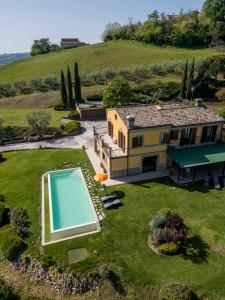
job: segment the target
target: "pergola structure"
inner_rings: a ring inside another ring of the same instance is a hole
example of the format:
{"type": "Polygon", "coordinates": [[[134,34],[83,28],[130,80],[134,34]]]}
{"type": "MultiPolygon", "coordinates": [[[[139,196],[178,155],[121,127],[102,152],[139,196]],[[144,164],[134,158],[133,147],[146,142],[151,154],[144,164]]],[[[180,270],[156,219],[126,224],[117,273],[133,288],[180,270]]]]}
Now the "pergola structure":
{"type": "Polygon", "coordinates": [[[211,171],[212,167],[212,165],[219,163],[223,163],[224,164],[223,169],[221,176],[224,176],[225,172],[225,144],[212,144],[214,145],[198,146],[189,148],[172,150],[168,151],[168,154],[171,159],[177,164],[178,168],[178,184],[180,180],[180,173],[182,169],[191,168],[193,168],[193,180],[195,180],[196,172],[198,167],[209,165],[209,172],[211,171]]]}

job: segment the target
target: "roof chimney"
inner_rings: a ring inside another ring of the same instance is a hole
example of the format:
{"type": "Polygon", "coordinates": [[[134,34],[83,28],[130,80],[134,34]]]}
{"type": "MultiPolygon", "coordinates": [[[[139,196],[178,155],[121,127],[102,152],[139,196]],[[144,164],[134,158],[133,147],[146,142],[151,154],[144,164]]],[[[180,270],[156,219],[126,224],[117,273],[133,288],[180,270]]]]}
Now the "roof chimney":
{"type": "Polygon", "coordinates": [[[135,117],[132,115],[130,115],[126,117],[128,125],[128,129],[132,129],[134,126],[135,121],[135,117]]]}

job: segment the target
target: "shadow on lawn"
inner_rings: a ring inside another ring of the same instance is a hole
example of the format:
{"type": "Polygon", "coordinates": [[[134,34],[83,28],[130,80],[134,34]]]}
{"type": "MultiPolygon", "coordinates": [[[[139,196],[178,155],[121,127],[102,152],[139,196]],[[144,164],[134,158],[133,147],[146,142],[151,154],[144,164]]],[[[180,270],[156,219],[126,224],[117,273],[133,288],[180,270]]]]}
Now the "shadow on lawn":
{"type": "Polygon", "coordinates": [[[193,263],[198,264],[204,263],[207,262],[208,256],[208,252],[209,248],[208,244],[203,241],[199,235],[194,235],[194,236],[187,238],[186,244],[185,247],[184,252],[182,255],[183,258],[187,260],[191,260],[193,263]]]}
{"type": "Polygon", "coordinates": [[[126,291],[119,277],[114,271],[110,270],[108,276],[108,278],[112,285],[114,289],[118,294],[122,295],[126,295],[126,291]]]}
{"type": "Polygon", "coordinates": [[[179,189],[177,188],[185,190],[189,192],[195,192],[197,191],[203,193],[208,193],[211,188],[204,187],[202,182],[200,181],[192,183],[177,185],[171,178],[167,177],[160,177],[162,178],[151,179],[140,182],[136,182],[131,184],[141,186],[145,188],[151,189],[151,185],[148,184],[155,183],[165,185],[172,188],[179,189]]]}
{"type": "Polygon", "coordinates": [[[5,162],[6,160],[7,162],[7,158],[3,157],[0,159],[0,164],[5,162]]]}
{"type": "Polygon", "coordinates": [[[125,197],[125,193],[124,192],[119,190],[116,190],[112,192],[116,194],[117,194],[119,199],[123,199],[125,197]]]}

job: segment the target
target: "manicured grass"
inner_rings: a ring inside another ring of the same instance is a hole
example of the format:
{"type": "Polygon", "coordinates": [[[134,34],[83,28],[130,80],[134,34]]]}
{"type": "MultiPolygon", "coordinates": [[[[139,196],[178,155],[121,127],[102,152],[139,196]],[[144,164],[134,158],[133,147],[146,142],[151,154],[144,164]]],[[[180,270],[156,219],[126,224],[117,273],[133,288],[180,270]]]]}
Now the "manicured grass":
{"type": "Polygon", "coordinates": [[[78,61],[80,69],[82,73],[89,73],[93,71],[104,69],[108,67],[113,67],[117,68],[122,67],[127,67],[131,69],[138,64],[162,63],[164,61],[182,61],[186,59],[207,57],[216,53],[210,49],[197,49],[195,50],[170,47],[159,47],[151,45],[145,45],[141,43],[129,41],[111,41],[113,42],[101,43],[75,49],[70,49],[55,53],[53,53],[32,57],[7,65],[1,67],[0,78],[0,82],[13,82],[19,79],[27,79],[40,76],[43,77],[52,74],[60,75],[59,74],[62,67],[66,70],[67,64],[72,68],[75,60],[78,61]]]}
{"type": "MultiPolygon", "coordinates": [[[[22,109],[4,108],[0,108],[0,116],[4,121],[4,126],[27,126],[26,115],[27,114],[33,112],[41,110],[39,109],[22,109]]],[[[50,114],[52,118],[51,119],[50,126],[55,127],[59,127],[61,123],[60,122],[61,118],[68,115],[68,112],[62,111],[56,111],[52,108],[48,108],[50,109],[43,109],[46,111],[50,114]]]]}
{"type": "Polygon", "coordinates": [[[0,164],[0,179],[1,185],[0,194],[4,194],[6,197],[6,204],[10,206],[21,206],[27,209],[30,219],[32,222],[30,230],[30,236],[28,240],[29,245],[28,252],[31,252],[36,255],[39,253],[40,229],[40,225],[41,217],[40,213],[41,199],[41,176],[47,171],[62,167],[65,161],[68,161],[72,163],[82,162],[84,163],[89,161],[84,151],[80,150],[35,150],[33,151],[12,152],[4,154],[5,161],[0,164]]]}
{"type": "MultiPolygon", "coordinates": [[[[206,294],[211,299],[223,299],[225,295],[224,279],[225,275],[225,235],[224,230],[225,210],[224,191],[208,190],[198,185],[194,185],[190,187],[177,187],[173,189],[174,184],[168,178],[135,184],[128,184],[107,188],[106,192],[121,191],[123,206],[106,212],[106,219],[101,223],[102,233],[72,240],[45,247],[45,253],[56,258],[60,265],[68,265],[68,249],[86,248],[89,255],[86,260],[70,267],[77,271],[89,270],[96,267],[103,262],[111,264],[121,277],[125,281],[134,287],[141,289],[141,285],[158,285],[173,281],[184,282],[200,294],[206,294]],[[147,241],[149,230],[149,220],[162,208],[169,208],[179,213],[184,219],[189,228],[191,237],[196,235],[201,251],[198,262],[179,256],[171,256],[157,255],[148,248],[147,241]]],[[[3,154],[7,160],[0,164],[0,171],[1,193],[5,194],[7,199],[6,203],[10,206],[20,205],[27,209],[32,223],[28,252],[38,255],[40,238],[40,209],[41,187],[41,174],[47,171],[61,166],[65,160],[75,163],[89,161],[82,150],[37,150],[3,154]]]]}

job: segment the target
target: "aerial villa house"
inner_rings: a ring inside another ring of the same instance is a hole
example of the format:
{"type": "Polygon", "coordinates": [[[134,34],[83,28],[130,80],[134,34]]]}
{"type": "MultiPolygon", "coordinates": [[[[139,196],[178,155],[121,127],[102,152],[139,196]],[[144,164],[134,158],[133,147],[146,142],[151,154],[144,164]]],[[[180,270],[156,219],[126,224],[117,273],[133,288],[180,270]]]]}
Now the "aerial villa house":
{"type": "Polygon", "coordinates": [[[225,144],[222,143],[222,135],[224,120],[210,109],[202,105],[198,105],[191,107],[178,104],[170,104],[168,105],[146,105],[119,107],[112,108],[107,110],[107,120],[108,128],[94,128],[94,149],[100,158],[101,164],[107,172],[110,179],[115,178],[151,172],[151,178],[158,177],[159,173],[166,173],[178,183],[188,182],[202,179],[206,176],[210,175],[219,177],[225,175],[225,144]]]}

